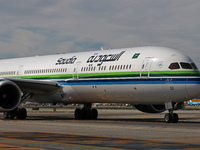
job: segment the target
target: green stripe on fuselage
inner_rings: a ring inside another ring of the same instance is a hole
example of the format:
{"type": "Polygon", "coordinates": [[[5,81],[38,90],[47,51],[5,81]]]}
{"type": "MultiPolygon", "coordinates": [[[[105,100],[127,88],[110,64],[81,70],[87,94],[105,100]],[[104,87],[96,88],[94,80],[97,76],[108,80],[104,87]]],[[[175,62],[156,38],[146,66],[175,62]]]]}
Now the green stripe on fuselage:
{"type": "Polygon", "coordinates": [[[150,71],[150,77],[161,77],[165,76],[169,77],[167,76],[172,77],[177,77],[177,76],[181,77],[196,76],[200,76],[200,72],[198,71],[150,71]]]}
{"type": "MultiPolygon", "coordinates": [[[[96,73],[82,73],[78,74],[78,78],[81,79],[101,78],[118,78],[135,77],[140,77],[140,73],[142,73],[142,76],[148,76],[148,71],[144,72],[146,71],[139,72],[141,71],[135,71],[131,72],[114,72],[96,73]]],[[[193,77],[197,76],[200,77],[200,72],[198,71],[150,71],[149,73],[149,77],[193,77]]],[[[76,78],[77,76],[77,74],[56,74],[52,75],[53,74],[49,75],[39,75],[25,76],[21,76],[17,78],[25,79],[31,79],[42,80],[59,79],[70,79],[74,77],[76,78]]],[[[14,77],[7,77],[10,78],[15,78],[17,77],[12,76],[14,77]]]]}

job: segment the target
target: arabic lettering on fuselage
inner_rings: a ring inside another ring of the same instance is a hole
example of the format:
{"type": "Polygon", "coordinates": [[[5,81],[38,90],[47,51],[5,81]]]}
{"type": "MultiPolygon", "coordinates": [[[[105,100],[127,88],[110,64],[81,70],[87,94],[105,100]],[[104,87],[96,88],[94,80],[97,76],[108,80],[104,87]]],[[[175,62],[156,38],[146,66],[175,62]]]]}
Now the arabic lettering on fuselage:
{"type": "Polygon", "coordinates": [[[120,52],[122,53],[116,54],[112,54],[102,55],[98,55],[98,53],[95,53],[93,56],[89,57],[89,60],[88,58],[87,63],[100,62],[96,65],[99,66],[101,66],[103,62],[114,61],[118,61],[121,56],[125,51],[120,52]]]}
{"type": "Polygon", "coordinates": [[[77,59],[76,56],[73,56],[73,57],[66,59],[67,58],[62,58],[58,59],[56,64],[54,65],[59,65],[70,64],[74,64],[74,63],[76,60],[77,59]]]}

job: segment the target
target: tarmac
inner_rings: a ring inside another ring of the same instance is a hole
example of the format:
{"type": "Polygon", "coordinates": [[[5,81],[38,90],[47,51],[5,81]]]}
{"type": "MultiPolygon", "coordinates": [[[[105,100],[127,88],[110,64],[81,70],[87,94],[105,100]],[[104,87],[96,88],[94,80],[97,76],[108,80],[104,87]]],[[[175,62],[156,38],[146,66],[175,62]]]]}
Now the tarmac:
{"type": "Polygon", "coordinates": [[[24,149],[29,150],[67,150],[65,149],[74,150],[105,150],[109,149],[124,150],[156,150],[177,149],[190,150],[200,149],[200,110],[182,110],[175,112],[178,113],[180,118],[178,123],[164,123],[164,115],[168,112],[157,114],[149,114],[140,112],[136,110],[120,110],[98,109],[99,115],[98,120],[74,120],[74,109],[65,109],[59,109],[55,110],[45,109],[36,110],[28,109],[28,116],[26,120],[7,120],[3,119],[3,113],[0,117],[0,150],[20,150],[24,149]]]}

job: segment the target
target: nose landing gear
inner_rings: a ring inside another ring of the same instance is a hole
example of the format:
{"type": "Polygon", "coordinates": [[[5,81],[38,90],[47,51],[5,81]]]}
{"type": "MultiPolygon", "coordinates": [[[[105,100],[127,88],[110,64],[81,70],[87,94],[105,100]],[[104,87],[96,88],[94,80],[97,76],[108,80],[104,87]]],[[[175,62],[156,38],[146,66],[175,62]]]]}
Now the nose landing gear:
{"type": "Polygon", "coordinates": [[[164,118],[164,121],[167,123],[177,123],[179,119],[178,114],[172,112],[172,114],[170,110],[169,109],[169,113],[166,114],[164,118]]]}
{"type": "Polygon", "coordinates": [[[174,113],[173,114],[174,108],[174,104],[171,102],[167,103],[165,103],[165,108],[168,109],[169,113],[166,114],[164,118],[164,121],[167,123],[177,123],[179,119],[178,114],[174,113]]]}

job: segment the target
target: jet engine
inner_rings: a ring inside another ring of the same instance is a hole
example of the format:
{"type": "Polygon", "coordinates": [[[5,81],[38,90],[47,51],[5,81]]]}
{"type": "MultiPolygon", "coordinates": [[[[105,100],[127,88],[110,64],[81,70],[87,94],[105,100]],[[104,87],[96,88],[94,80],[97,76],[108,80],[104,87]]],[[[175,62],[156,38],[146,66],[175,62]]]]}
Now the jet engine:
{"type": "Polygon", "coordinates": [[[11,111],[18,107],[19,103],[20,105],[21,99],[22,94],[20,88],[13,82],[5,80],[6,81],[1,81],[0,84],[0,109],[1,113],[3,111],[11,111]]]}
{"type": "Polygon", "coordinates": [[[150,113],[160,113],[165,111],[166,109],[165,110],[165,105],[144,105],[140,104],[142,105],[134,105],[135,108],[143,112],[150,113]]]}

